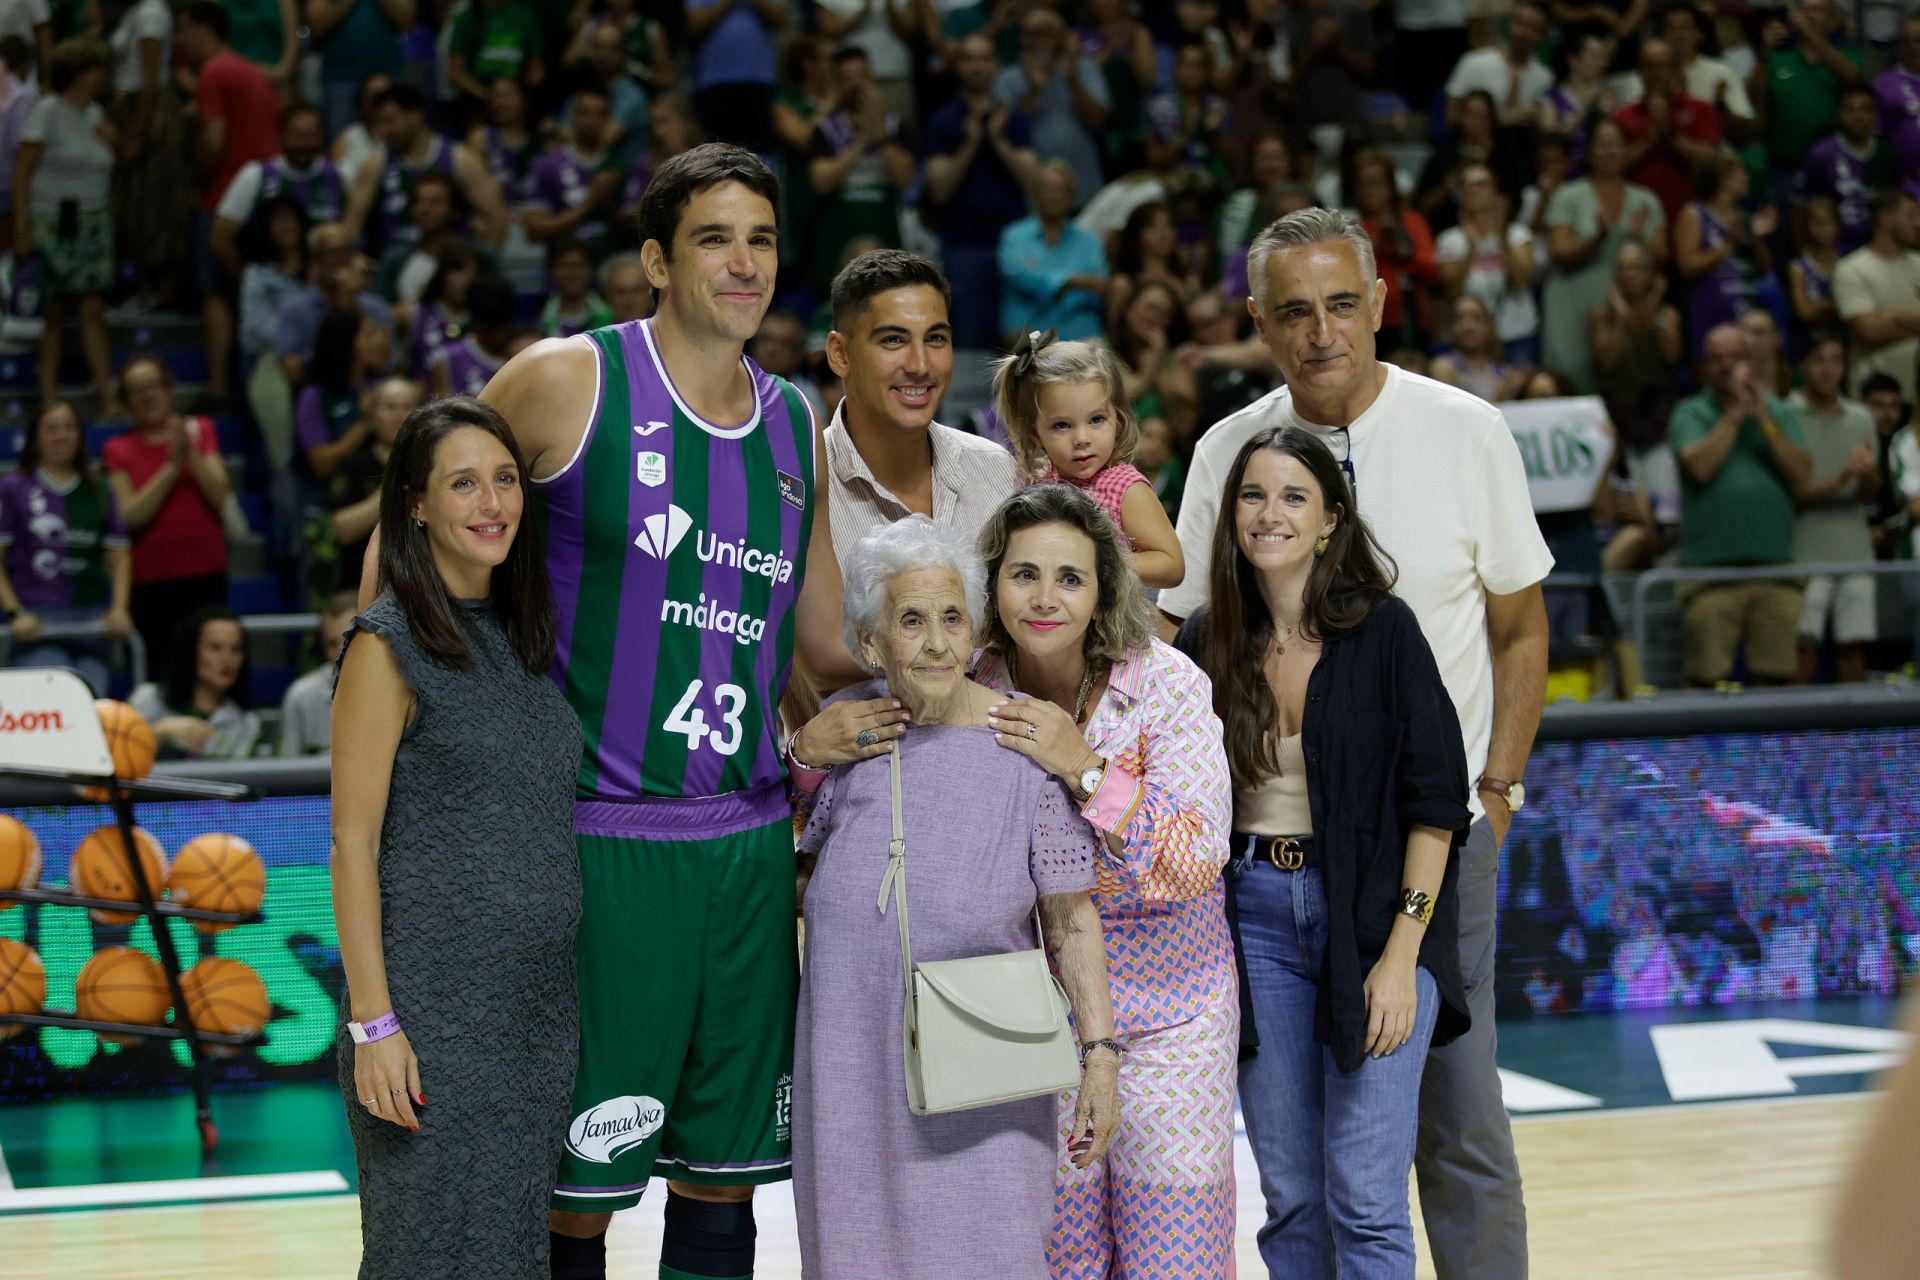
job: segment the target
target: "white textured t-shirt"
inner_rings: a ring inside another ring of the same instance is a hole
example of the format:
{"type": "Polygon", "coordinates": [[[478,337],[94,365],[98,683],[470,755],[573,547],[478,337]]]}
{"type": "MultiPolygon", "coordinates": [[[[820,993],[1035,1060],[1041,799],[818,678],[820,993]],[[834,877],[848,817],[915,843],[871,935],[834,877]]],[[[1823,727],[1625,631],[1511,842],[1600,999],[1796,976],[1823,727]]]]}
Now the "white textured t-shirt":
{"type": "MultiPolygon", "coordinates": [[[[1497,46],[1488,46],[1465,53],[1456,64],[1445,86],[1447,97],[1456,99],[1463,98],[1476,91],[1485,91],[1493,97],[1497,110],[1505,107],[1516,76],[1504,50],[1497,46]]],[[[1538,104],[1553,87],[1553,75],[1550,69],[1537,61],[1529,61],[1519,75],[1519,102],[1528,105],[1538,104]]]]}
{"type": "Polygon", "coordinates": [[[856,47],[867,53],[872,76],[877,80],[904,79],[912,74],[912,52],[894,31],[886,11],[889,3],[902,12],[911,7],[894,0],[816,0],[816,6],[842,18],[849,18],[864,11],[864,16],[839,42],[841,46],[856,47]]]}
{"type": "MultiPolygon", "coordinates": [[[[1910,312],[1920,308],[1920,253],[1903,252],[1892,258],[1884,258],[1865,246],[1839,260],[1833,275],[1832,295],[1841,320],[1849,322],[1876,311],[1910,312]]],[[[1866,380],[1874,373],[1887,373],[1899,383],[1904,401],[1916,402],[1916,362],[1920,360],[1920,338],[1908,337],[1871,349],[1856,339],[1851,358],[1853,393],[1857,396],[1866,380]]]]}
{"type": "Polygon", "coordinates": [[[142,87],[141,45],[147,39],[159,41],[158,72],[162,88],[170,74],[173,13],[165,0],[140,0],[127,10],[108,38],[114,61],[112,80],[115,93],[137,93],[142,87]]]}
{"type": "Polygon", "coordinates": [[[0,0],[0,36],[11,34],[19,36],[31,51],[37,48],[35,29],[38,25],[50,23],[50,7],[47,0],[0,0]]]}
{"type": "MultiPolygon", "coordinates": [[[[1461,723],[1470,778],[1484,771],[1491,734],[1494,689],[1485,597],[1512,594],[1543,580],[1554,563],[1534,516],[1522,457],[1498,408],[1462,390],[1388,364],[1381,395],[1348,429],[1358,510],[1399,571],[1395,591],[1417,615],[1461,723]]],[[[1212,426],[1196,444],[1180,510],[1178,533],[1189,570],[1181,586],[1162,592],[1157,605],[1169,614],[1184,618],[1207,602],[1207,567],[1226,475],[1246,442],[1266,428],[1292,425],[1323,433],[1328,428],[1302,420],[1294,410],[1290,389],[1283,387],[1212,426]]],[[[1477,795],[1471,801],[1476,816],[1482,812],[1477,795]]]]}
{"type": "MultiPolygon", "coordinates": [[[[1462,292],[1480,298],[1494,317],[1498,337],[1505,343],[1533,337],[1539,331],[1539,317],[1530,279],[1513,288],[1508,279],[1502,238],[1497,232],[1472,240],[1465,229],[1457,225],[1442,231],[1436,240],[1435,258],[1442,265],[1470,259],[1471,263],[1462,292]]],[[[1533,237],[1526,225],[1517,221],[1507,227],[1504,246],[1516,248],[1533,244],[1533,237]]]]}

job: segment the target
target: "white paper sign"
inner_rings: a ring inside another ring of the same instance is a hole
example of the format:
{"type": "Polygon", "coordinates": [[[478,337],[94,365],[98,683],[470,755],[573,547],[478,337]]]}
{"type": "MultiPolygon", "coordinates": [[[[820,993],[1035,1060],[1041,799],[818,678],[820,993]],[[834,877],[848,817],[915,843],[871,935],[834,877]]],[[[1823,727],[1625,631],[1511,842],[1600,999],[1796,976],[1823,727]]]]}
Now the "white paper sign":
{"type": "Polygon", "coordinates": [[[1503,402],[1500,406],[1525,463],[1533,509],[1537,513],[1559,513],[1588,507],[1609,464],[1613,448],[1603,401],[1597,396],[1548,399],[1503,402]]]}
{"type": "Polygon", "coordinates": [[[69,771],[96,776],[110,776],[114,770],[92,691],[76,673],[62,669],[0,669],[0,764],[69,771]]]}

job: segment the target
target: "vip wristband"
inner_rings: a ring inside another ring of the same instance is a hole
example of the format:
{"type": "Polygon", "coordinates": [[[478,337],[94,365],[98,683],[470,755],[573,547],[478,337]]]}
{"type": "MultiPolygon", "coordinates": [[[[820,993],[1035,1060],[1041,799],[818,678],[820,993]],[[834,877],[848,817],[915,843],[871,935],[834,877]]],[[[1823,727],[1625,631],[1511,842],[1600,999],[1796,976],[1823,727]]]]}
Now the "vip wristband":
{"type": "Polygon", "coordinates": [[[352,1041],[357,1044],[367,1044],[386,1038],[399,1032],[401,1028],[396,1013],[391,1011],[366,1023],[348,1021],[346,1025],[352,1041]]]}

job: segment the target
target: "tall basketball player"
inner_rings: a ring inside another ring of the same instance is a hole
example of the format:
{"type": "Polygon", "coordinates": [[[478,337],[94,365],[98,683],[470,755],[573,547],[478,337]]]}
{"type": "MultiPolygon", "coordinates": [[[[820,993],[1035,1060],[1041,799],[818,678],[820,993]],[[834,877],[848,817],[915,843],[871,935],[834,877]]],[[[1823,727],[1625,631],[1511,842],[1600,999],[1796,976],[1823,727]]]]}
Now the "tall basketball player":
{"type": "MultiPolygon", "coordinates": [[[[796,977],[794,859],[776,711],[795,653],[829,688],[859,675],[840,640],[840,582],[826,514],[824,445],[800,393],[742,356],[771,300],[777,261],[777,179],[752,152],[707,144],[668,161],[652,179],[639,210],[643,265],[659,302],[653,318],[536,344],[500,370],[481,397],[501,409],[525,452],[543,515],[559,621],[556,677],[586,731],[575,813],[585,912],[576,941],[583,1041],[572,1118],[553,1202],[551,1274],[558,1280],[605,1276],[604,1233],[613,1211],[635,1204],[653,1173],[670,1178],[660,1278],[750,1277],[753,1267],[752,1187],[789,1177],[789,1104],[796,977]]],[[[497,1028],[495,1034],[538,1034],[538,1028],[497,1028]]]]}

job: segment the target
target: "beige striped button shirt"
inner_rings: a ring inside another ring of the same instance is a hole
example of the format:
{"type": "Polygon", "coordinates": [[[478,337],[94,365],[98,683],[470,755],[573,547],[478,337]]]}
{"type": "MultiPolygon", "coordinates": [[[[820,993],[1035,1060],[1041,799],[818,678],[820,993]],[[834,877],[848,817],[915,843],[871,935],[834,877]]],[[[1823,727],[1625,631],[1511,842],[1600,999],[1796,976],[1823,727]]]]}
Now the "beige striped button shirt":
{"type": "MultiPolygon", "coordinates": [[[[932,458],[933,521],[938,525],[960,530],[972,541],[1001,502],[1021,487],[1014,459],[1002,445],[935,422],[929,426],[932,458]]],[[[874,478],[846,429],[843,400],[824,434],[829,469],[831,530],[836,552],[841,554],[870,529],[906,518],[912,511],[874,478]]]]}

